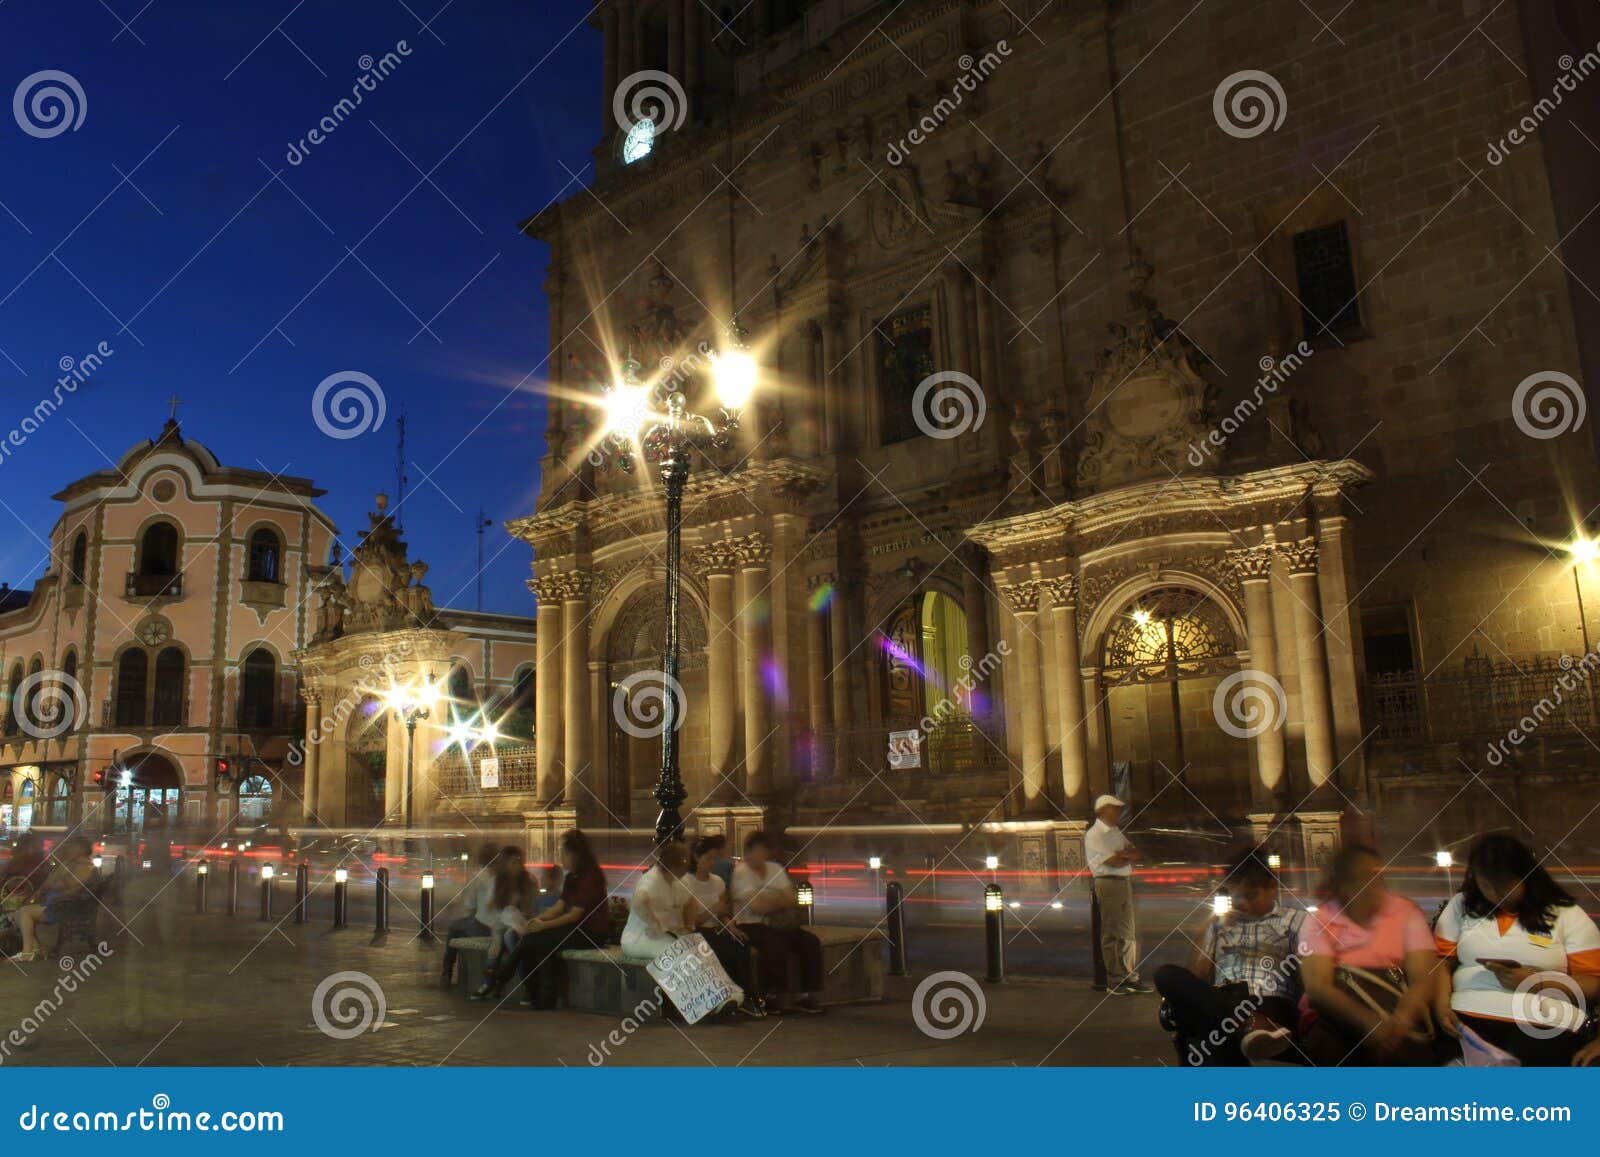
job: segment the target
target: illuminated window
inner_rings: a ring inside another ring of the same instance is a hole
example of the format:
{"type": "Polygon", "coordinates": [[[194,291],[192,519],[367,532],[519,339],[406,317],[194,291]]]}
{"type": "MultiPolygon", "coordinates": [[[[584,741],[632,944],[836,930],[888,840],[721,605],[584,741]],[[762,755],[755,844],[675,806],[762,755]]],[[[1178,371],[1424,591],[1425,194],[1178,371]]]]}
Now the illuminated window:
{"type": "Polygon", "coordinates": [[[1144,681],[1201,674],[1233,656],[1238,644],[1221,609],[1201,592],[1171,586],[1149,592],[1123,613],[1107,634],[1104,649],[1104,667],[1117,680],[1144,681]]]}
{"type": "Polygon", "coordinates": [[[654,147],[656,132],[656,125],[653,119],[645,118],[634,123],[627,133],[622,150],[622,160],[624,164],[633,164],[651,153],[654,147]]]}

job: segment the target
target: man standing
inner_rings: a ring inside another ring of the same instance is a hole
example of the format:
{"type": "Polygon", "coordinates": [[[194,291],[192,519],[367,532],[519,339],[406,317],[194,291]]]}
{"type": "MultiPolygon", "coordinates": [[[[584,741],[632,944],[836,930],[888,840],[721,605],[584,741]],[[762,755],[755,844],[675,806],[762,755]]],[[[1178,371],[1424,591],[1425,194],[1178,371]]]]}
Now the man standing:
{"type": "Polygon", "coordinates": [[[1086,861],[1093,878],[1094,895],[1101,912],[1101,949],[1107,972],[1107,992],[1113,995],[1147,994],[1155,991],[1140,980],[1137,968],[1138,954],[1132,888],[1133,865],[1143,857],[1118,826],[1126,804],[1114,795],[1100,795],[1095,802],[1096,821],[1085,834],[1086,861]]]}

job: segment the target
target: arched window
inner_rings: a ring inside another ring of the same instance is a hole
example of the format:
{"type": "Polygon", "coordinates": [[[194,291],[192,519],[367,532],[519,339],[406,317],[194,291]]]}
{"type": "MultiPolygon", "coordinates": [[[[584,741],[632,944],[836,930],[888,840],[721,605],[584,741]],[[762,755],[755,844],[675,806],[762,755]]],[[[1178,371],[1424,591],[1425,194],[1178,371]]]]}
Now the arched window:
{"type": "Polygon", "coordinates": [[[71,791],[71,784],[65,777],[57,775],[52,786],[44,822],[48,826],[64,827],[68,825],[71,791]]]}
{"type": "Polygon", "coordinates": [[[457,664],[451,670],[447,685],[447,694],[450,701],[450,710],[456,721],[472,717],[478,709],[471,672],[464,664],[457,664]]]}
{"type": "Polygon", "coordinates": [[[170,577],[178,574],[179,535],[176,528],[171,523],[157,522],[147,528],[142,538],[140,547],[138,573],[145,576],[170,577]]]}
{"type": "Polygon", "coordinates": [[[275,531],[265,526],[256,530],[250,537],[247,582],[280,583],[281,540],[275,531]]]}
{"type": "Polygon", "coordinates": [[[86,722],[77,716],[77,706],[79,702],[77,681],[78,659],[75,649],[69,649],[63,661],[61,669],[63,675],[61,693],[60,697],[65,709],[73,713],[68,732],[75,731],[86,722]]]}
{"type": "Polygon", "coordinates": [[[147,718],[147,700],[149,680],[149,662],[147,654],[139,648],[130,648],[120,657],[117,668],[115,721],[118,726],[143,727],[147,718]]]}
{"type": "Polygon", "coordinates": [[[24,668],[19,661],[12,668],[7,687],[7,700],[8,706],[3,733],[7,736],[18,735],[20,728],[19,723],[21,707],[19,696],[24,679],[24,668]]]}
{"type": "Polygon", "coordinates": [[[259,825],[265,823],[270,815],[272,808],[273,786],[270,779],[258,774],[249,776],[240,782],[237,795],[238,803],[238,823],[242,825],[259,825]]]}
{"type": "Polygon", "coordinates": [[[518,669],[514,677],[513,686],[509,705],[514,711],[533,707],[536,686],[535,669],[529,664],[518,669]]]}
{"type": "Polygon", "coordinates": [[[80,531],[74,539],[71,550],[69,566],[69,580],[74,585],[83,585],[85,580],[87,561],[87,548],[88,544],[86,533],[80,531]]]}
{"type": "Polygon", "coordinates": [[[160,652],[155,662],[155,679],[151,718],[152,724],[156,726],[174,726],[182,724],[185,693],[186,661],[181,648],[169,647],[160,652]]]}
{"type": "Polygon", "coordinates": [[[277,664],[272,653],[264,648],[257,648],[247,655],[242,665],[239,725],[244,728],[270,728],[275,724],[277,664]]]}

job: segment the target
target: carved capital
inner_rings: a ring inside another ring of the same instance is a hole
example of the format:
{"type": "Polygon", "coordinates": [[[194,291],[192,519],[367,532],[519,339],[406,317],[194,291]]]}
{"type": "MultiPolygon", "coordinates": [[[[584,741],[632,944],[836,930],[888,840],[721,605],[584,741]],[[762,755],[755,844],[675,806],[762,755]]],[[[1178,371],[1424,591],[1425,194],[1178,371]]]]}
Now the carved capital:
{"type": "Polygon", "coordinates": [[[534,578],[528,582],[529,587],[535,594],[539,605],[559,605],[562,597],[561,592],[562,588],[561,575],[549,575],[534,578]]]}
{"type": "Polygon", "coordinates": [[[595,585],[595,577],[591,574],[583,572],[565,572],[555,575],[549,576],[543,581],[550,584],[549,588],[556,599],[562,602],[577,601],[584,601],[588,599],[595,585]]]}
{"type": "Polygon", "coordinates": [[[831,572],[818,573],[807,577],[807,590],[813,592],[825,586],[838,587],[837,575],[831,572]]]}
{"type": "Polygon", "coordinates": [[[694,551],[690,557],[690,567],[698,574],[707,576],[719,574],[732,574],[739,566],[739,556],[731,540],[720,540],[705,545],[694,551]]]}
{"type": "Polygon", "coordinates": [[[726,540],[733,551],[737,564],[744,569],[757,569],[767,565],[771,555],[771,542],[767,535],[758,532],[743,537],[726,540]]]}
{"type": "Polygon", "coordinates": [[[1243,549],[1226,551],[1225,556],[1228,567],[1241,582],[1258,581],[1265,581],[1270,578],[1273,555],[1272,547],[1265,546],[1257,546],[1243,549]]]}
{"type": "Polygon", "coordinates": [[[1317,541],[1311,537],[1305,537],[1293,543],[1278,543],[1278,550],[1284,557],[1291,575],[1302,574],[1315,574],[1318,568],[1319,550],[1317,541]]]}
{"type": "Polygon", "coordinates": [[[1041,583],[1033,581],[1004,585],[998,588],[999,592],[1014,613],[1021,614],[1025,613],[1030,614],[1036,613],[1038,609],[1041,583]]]}
{"type": "Polygon", "coordinates": [[[1077,599],[1078,583],[1076,576],[1069,575],[1044,581],[1043,585],[1050,596],[1052,607],[1056,608],[1067,607],[1075,607],[1077,599]]]}

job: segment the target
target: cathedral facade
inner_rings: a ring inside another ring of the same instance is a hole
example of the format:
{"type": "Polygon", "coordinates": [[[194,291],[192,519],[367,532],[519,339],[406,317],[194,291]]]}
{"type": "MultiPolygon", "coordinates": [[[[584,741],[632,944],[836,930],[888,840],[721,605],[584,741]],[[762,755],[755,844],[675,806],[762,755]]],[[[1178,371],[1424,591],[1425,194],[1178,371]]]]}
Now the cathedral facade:
{"type": "Polygon", "coordinates": [[[1540,135],[1486,168],[1480,157],[1554,83],[1558,58],[1595,53],[1595,21],[1527,3],[1495,8],[1474,37],[1455,0],[1390,6],[1348,19],[1353,48],[1300,5],[1038,0],[761,0],[718,16],[694,0],[610,0],[598,9],[604,81],[595,185],[541,211],[523,229],[550,249],[551,408],[537,511],[512,526],[537,552],[537,800],[609,827],[649,824],[657,742],[628,721],[635,676],[660,666],[664,532],[661,486],[650,470],[620,471],[603,440],[602,392],[630,358],[660,390],[710,408],[706,368],[738,327],[762,364],[762,382],[732,446],[698,454],[685,503],[681,751],[691,807],[745,809],[803,832],[855,825],[991,825],[1015,835],[1029,864],[1066,863],[1097,793],[1125,793],[1151,821],[1213,833],[1253,828],[1318,856],[1354,817],[1439,839],[1511,820],[1560,837],[1562,784],[1587,782],[1581,735],[1596,720],[1593,696],[1575,695],[1494,760],[1489,753],[1589,647],[1587,516],[1596,499],[1596,455],[1582,381],[1600,365],[1594,300],[1577,273],[1596,246],[1576,231],[1593,178],[1540,135]]]}

